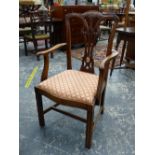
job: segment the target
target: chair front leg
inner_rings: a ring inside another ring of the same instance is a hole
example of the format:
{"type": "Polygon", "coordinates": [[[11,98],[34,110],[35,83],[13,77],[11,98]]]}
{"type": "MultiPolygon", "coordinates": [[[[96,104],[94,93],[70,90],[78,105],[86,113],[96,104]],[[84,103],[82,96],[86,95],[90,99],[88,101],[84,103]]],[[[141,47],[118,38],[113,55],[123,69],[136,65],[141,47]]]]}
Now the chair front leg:
{"type": "Polygon", "coordinates": [[[86,136],[85,147],[89,149],[91,147],[92,141],[93,127],[93,120],[94,110],[92,106],[91,108],[87,110],[87,117],[86,132],[86,136]]]}
{"type": "Polygon", "coordinates": [[[44,114],[43,109],[42,99],[42,95],[38,92],[37,88],[35,88],[36,102],[38,114],[38,118],[40,126],[43,127],[45,126],[44,114]]]}

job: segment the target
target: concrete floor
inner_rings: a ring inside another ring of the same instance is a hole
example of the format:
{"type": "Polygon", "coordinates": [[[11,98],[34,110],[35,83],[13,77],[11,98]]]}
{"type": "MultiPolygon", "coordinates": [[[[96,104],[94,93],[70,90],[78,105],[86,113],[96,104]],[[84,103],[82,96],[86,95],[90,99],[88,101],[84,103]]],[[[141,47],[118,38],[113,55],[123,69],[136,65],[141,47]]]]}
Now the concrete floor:
{"type": "MultiPolygon", "coordinates": [[[[20,96],[19,100],[20,114],[19,122],[20,132],[19,136],[20,148],[20,155],[134,155],[135,153],[135,74],[134,70],[114,70],[112,77],[109,77],[108,82],[106,95],[105,100],[105,113],[100,118],[98,122],[94,131],[92,144],[92,148],[88,150],[84,147],[85,137],[85,124],[68,117],[56,112],[52,111],[45,115],[45,120],[46,126],[42,129],[40,128],[38,123],[36,105],[35,101],[34,86],[38,84],[40,80],[41,69],[43,65],[43,59],[37,61],[35,56],[30,54],[27,58],[24,55],[24,51],[23,46],[20,46],[20,57],[19,61],[20,71],[20,96]],[[25,83],[28,77],[36,66],[40,67],[39,68],[29,88],[25,88],[25,83]]],[[[51,62],[49,76],[65,70],[66,66],[66,61],[65,56],[63,52],[59,51],[54,55],[54,59],[51,59],[51,62]]],[[[82,116],[85,116],[85,112],[81,110],[64,107],[62,106],[61,108],[82,116]]],[[[78,70],[80,62],[79,60],[73,59],[73,68],[78,70]]],[[[45,107],[52,103],[46,98],[44,98],[44,105],[45,107]]],[[[95,72],[98,72],[97,68],[95,72]]]]}

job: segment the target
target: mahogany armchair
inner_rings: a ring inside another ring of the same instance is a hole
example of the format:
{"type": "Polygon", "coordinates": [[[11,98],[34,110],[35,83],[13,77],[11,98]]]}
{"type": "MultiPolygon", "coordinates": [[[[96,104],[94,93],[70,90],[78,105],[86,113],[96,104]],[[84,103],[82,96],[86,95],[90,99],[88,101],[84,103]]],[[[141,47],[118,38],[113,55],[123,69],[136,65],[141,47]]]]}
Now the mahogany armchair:
{"type": "Polygon", "coordinates": [[[38,56],[43,55],[44,57],[44,66],[41,78],[41,83],[35,86],[35,91],[38,114],[39,123],[41,127],[45,126],[44,114],[45,114],[51,110],[53,110],[69,116],[82,122],[86,123],[86,134],[85,147],[90,148],[91,146],[93,129],[95,124],[94,117],[94,111],[95,105],[100,106],[98,114],[103,114],[104,110],[104,101],[107,79],[108,74],[109,64],[111,60],[115,59],[118,54],[118,51],[112,51],[112,46],[115,33],[115,29],[117,25],[118,20],[117,16],[113,15],[103,15],[99,12],[90,11],[92,12],[86,12],[82,14],[74,13],[67,14],[65,18],[66,30],[66,43],[58,44],[51,48],[47,50],[37,53],[38,56]],[[81,32],[78,32],[83,34],[85,46],[85,50],[84,55],[82,59],[82,64],[79,71],[77,70],[72,70],[71,55],[71,32],[70,21],[73,20],[79,19],[83,25],[81,32]],[[100,32],[99,26],[101,21],[108,20],[112,20],[112,26],[108,40],[106,57],[100,65],[99,70],[99,75],[94,75],[94,62],[93,57],[94,47],[96,44],[96,40],[99,36],[100,32]],[[67,66],[67,70],[64,71],[54,76],[48,78],[49,58],[48,54],[56,52],[58,48],[62,47],[66,45],[67,66]],[[86,119],[62,110],[56,107],[60,105],[68,106],[82,109],[86,111],[87,115],[86,119]],[[43,95],[57,103],[52,106],[46,109],[43,108],[42,99],[42,95],[43,95]]]}

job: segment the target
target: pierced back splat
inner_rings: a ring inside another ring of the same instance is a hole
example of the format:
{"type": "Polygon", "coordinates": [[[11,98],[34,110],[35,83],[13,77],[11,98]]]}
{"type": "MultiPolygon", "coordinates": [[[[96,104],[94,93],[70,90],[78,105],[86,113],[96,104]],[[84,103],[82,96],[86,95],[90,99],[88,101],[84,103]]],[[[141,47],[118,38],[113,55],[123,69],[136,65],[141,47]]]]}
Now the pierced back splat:
{"type": "MultiPolygon", "coordinates": [[[[81,32],[83,37],[85,49],[84,47],[84,53],[82,59],[82,64],[80,68],[80,70],[85,72],[94,73],[94,58],[93,60],[94,54],[94,47],[96,46],[97,40],[100,34],[100,25],[102,21],[102,24],[108,20],[110,20],[114,19],[113,16],[105,15],[102,14],[102,13],[94,11],[90,11],[82,14],[75,13],[67,14],[66,17],[66,32],[67,42],[69,46],[70,49],[71,47],[71,35],[70,20],[74,18],[78,19],[78,21],[82,23],[83,27],[82,25],[81,32]]],[[[109,39],[109,43],[107,47],[107,51],[106,55],[107,55],[111,54],[113,39],[111,38],[113,38],[116,25],[114,25],[112,23],[111,33],[110,31],[109,39]],[[114,28],[112,27],[114,26],[114,28]]]]}

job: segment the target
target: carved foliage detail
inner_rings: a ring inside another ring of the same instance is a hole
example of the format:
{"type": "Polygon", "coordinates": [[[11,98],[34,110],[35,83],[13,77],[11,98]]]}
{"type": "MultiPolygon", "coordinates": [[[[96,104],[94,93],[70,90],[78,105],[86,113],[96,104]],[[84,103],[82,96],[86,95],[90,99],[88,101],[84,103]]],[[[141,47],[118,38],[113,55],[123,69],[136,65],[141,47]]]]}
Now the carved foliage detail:
{"type": "Polygon", "coordinates": [[[85,48],[84,55],[82,59],[82,63],[81,68],[80,70],[88,72],[94,73],[94,62],[93,58],[94,50],[94,46],[95,46],[100,32],[99,25],[100,24],[96,24],[99,19],[94,18],[94,16],[87,16],[85,17],[84,17],[87,24],[84,23],[84,26],[82,30],[81,31],[82,34],[84,38],[85,48]]]}

